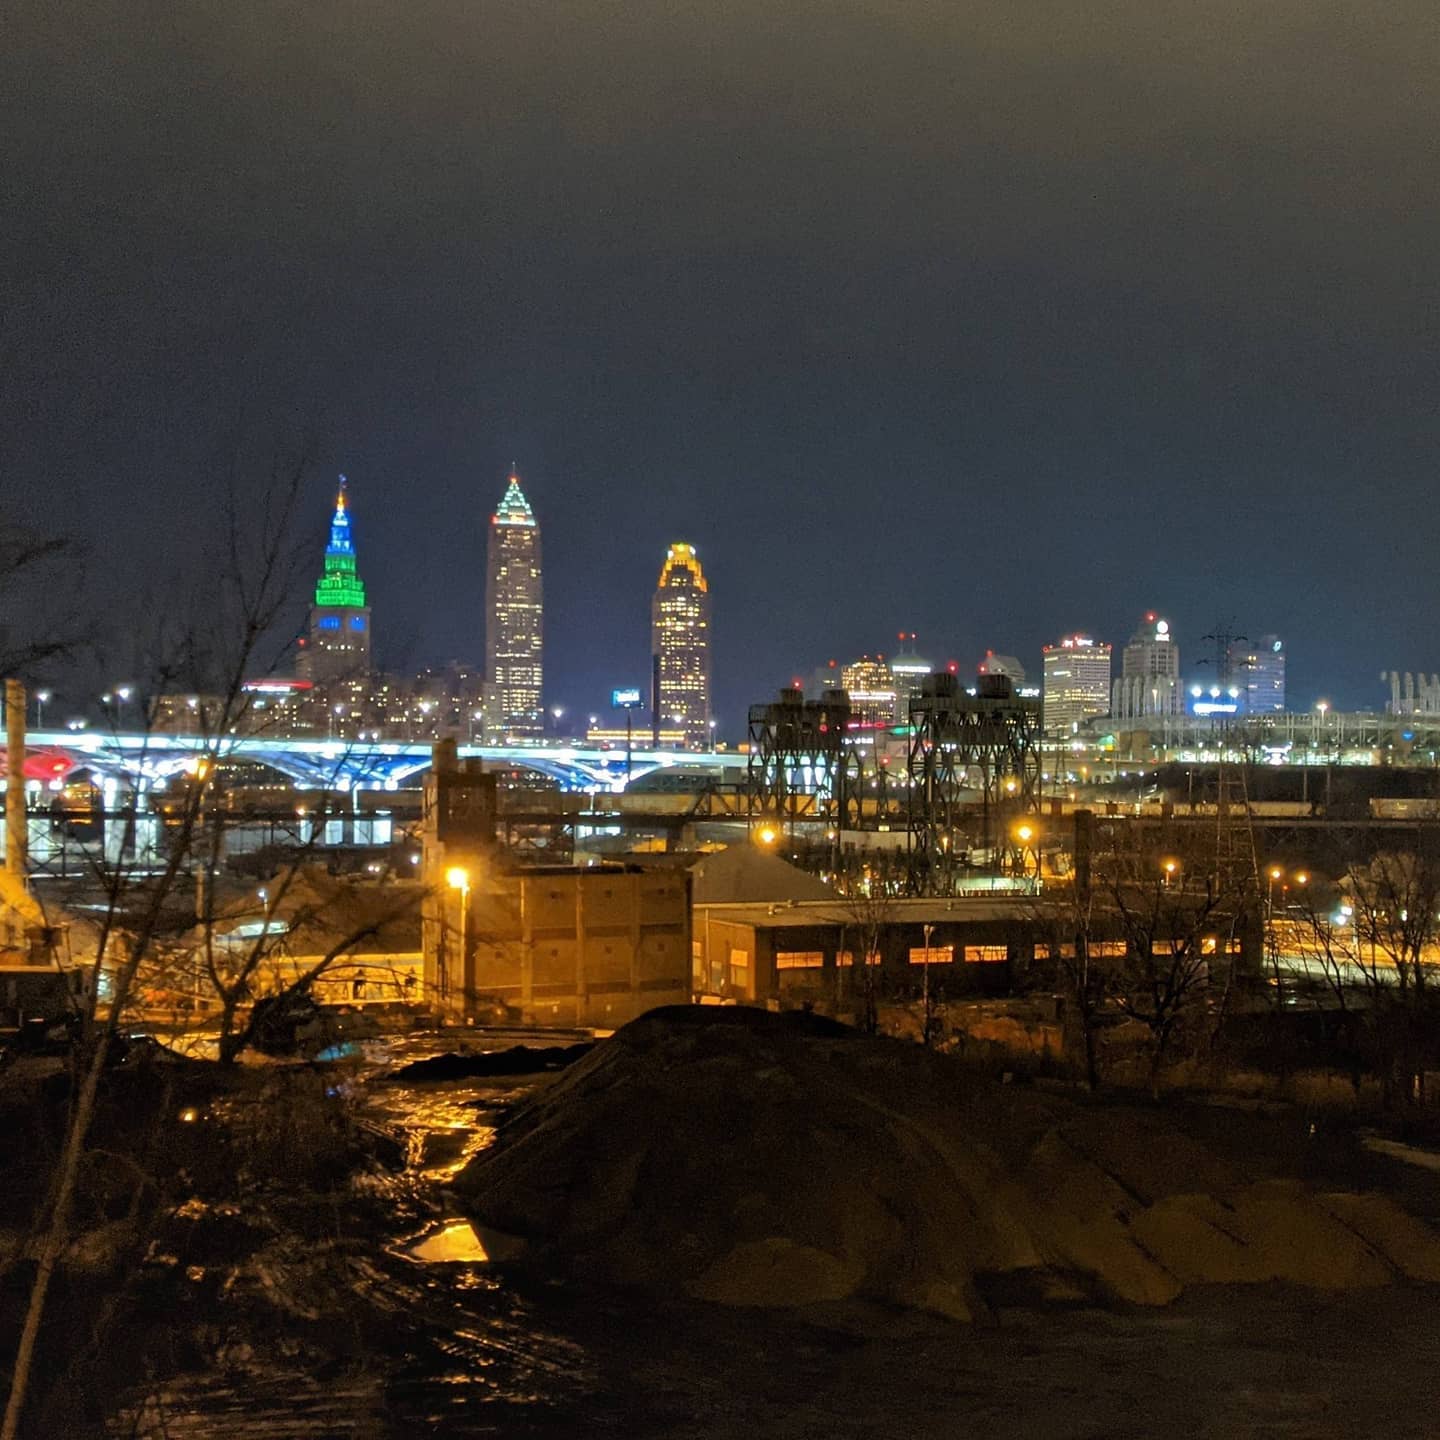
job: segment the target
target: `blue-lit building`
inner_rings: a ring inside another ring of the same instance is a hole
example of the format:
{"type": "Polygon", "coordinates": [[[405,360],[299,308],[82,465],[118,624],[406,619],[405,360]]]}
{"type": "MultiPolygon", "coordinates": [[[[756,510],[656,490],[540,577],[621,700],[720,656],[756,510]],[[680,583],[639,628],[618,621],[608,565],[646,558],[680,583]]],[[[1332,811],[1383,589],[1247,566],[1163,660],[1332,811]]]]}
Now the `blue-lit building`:
{"type": "Polygon", "coordinates": [[[1271,633],[1254,642],[1243,638],[1232,641],[1226,651],[1222,675],[1190,686],[1188,709],[1191,714],[1204,717],[1279,713],[1285,710],[1285,652],[1282,640],[1271,633]]]}
{"type": "Polygon", "coordinates": [[[1282,640],[1271,633],[1261,637],[1255,642],[1239,640],[1232,643],[1229,654],[1229,683],[1240,691],[1241,708],[1244,713],[1271,713],[1284,711],[1286,702],[1285,683],[1285,652],[1282,640]]]}
{"type": "Polygon", "coordinates": [[[366,603],[365,587],[358,574],[348,506],[347,481],[341,476],[322,575],[316,585],[306,635],[299,640],[298,670],[301,678],[320,688],[348,681],[364,681],[371,673],[371,609],[366,603]]]}

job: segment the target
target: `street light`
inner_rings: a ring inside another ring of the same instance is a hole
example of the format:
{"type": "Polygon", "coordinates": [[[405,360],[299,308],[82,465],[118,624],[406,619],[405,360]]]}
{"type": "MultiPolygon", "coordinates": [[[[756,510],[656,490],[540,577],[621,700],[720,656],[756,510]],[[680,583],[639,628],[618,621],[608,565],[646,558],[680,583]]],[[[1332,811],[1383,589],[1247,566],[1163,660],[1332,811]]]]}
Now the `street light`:
{"type": "MultiPolygon", "coordinates": [[[[1027,822],[1021,822],[1014,827],[1013,834],[1021,848],[1021,871],[1022,875],[1028,874],[1028,864],[1025,852],[1030,849],[1032,842],[1037,840],[1038,834],[1037,828],[1027,822]]],[[[1040,861],[1037,844],[1036,849],[1036,873],[1037,887],[1040,877],[1040,861]]]]}
{"type": "Polygon", "coordinates": [[[468,902],[471,886],[471,879],[469,871],[463,867],[455,866],[448,869],[445,874],[447,886],[452,890],[458,891],[460,896],[459,952],[462,989],[462,1005],[464,1001],[463,989],[468,955],[467,945],[468,935],[468,902]]]}
{"type": "Polygon", "coordinates": [[[53,693],[47,689],[42,689],[35,692],[36,710],[36,729],[43,729],[43,713],[44,705],[50,701],[53,693]]]}
{"type": "Polygon", "coordinates": [[[771,826],[765,826],[758,831],[757,838],[759,843],[766,846],[773,845],[777,838],[777,833],[771,826]]]}
{"type": "Polygon", "coordinates": [[[1178,862],[1171,858],[1164,861],[1162,866],[1165,877],[1164,884],[1168,888],[1178,867],[1178,862]]]}
{"type": "Polygon", "coordinates": [[[931,937],[935,928],[933,924],[927,923],[922,926],[924,939],[924,965],[922,985],[922,1009],[923,1044],[928,1049],[932,1042],[932,1020],[930,978],[930,957],[931,937]]]}

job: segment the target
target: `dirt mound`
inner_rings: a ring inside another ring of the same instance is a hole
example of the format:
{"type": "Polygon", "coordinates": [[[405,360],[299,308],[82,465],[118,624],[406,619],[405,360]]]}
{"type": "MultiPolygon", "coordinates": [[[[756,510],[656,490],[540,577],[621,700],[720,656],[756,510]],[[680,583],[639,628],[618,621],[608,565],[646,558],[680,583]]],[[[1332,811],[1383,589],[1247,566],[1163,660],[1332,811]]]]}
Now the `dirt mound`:
{"type": "Polygon", "coordinates": [[[741,1305],[792,1306],[860,1295],[971,1319],[985,1315],[985,1278],[1023,1272],[1041,1293],[1070,1300],[1095,1291],[1144,1304],[1166,1304],[1190,1283],[1283,1280],[1327,1288],[1383,1284],[1399,1275],[1440,1280],[1440,1238],[1380,1196],[1327,1195],[1274,1175],[1262,1154],[1243,1165],[1180,1133],[1163,1113],[1122,1105],[1090,1105],[1035,1091],[977,1081],[952,1061],[900,1042],[870,1039],[813,1017],[782,1017],[740,1008],[687,1008],[653,1012],[622,1029],[552,1083],[505,1124],[496,1147],[473,1160],[455,1180],[490,1253],[558,1263],[575,1273],[741,1305]]]}

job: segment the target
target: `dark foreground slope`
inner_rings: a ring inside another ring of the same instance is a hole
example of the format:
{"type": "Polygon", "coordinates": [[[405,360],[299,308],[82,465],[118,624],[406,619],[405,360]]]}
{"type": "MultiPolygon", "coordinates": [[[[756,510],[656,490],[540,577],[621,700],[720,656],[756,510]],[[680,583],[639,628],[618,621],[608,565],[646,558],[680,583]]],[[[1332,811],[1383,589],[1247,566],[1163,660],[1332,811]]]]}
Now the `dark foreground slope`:
{"type": "Polygon", "coordinates": [[[455,1181],[492,1255],[526,1260],[571,1274],[741,1305],[787,1307],[859,1296],[975,1320],[997,1283],[1067,1302],[1094,1295],[1164,1305],[1192,1284],[1285,1281],[1330,1290],[1383,1285],[1402,1277],[1440,1281],[1440,1239],[1385,1196],[1284,1177],[1263,1151],[1202,1141],[1178,1128],[1164,1108],[1085,1101],[979,1080],[953,1061],[907,1044],[866,1037],[824,1021],[740,1009],[676,1008],[657,1011],[625,1027],[529,1102],[455,1181]]]}

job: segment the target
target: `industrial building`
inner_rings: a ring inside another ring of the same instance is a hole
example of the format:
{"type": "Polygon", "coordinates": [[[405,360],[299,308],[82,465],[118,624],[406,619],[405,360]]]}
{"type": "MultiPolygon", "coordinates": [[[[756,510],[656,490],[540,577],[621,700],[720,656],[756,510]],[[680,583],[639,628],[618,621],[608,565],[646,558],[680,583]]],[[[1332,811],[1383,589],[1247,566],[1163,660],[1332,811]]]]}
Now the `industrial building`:
{"type": "Polygon", "coordinates": [[[425,899],[422,933],[424,995],[439,1016],[460,1023],[492,1022],[503,1017],[528,1025],[613,1028],[656,1006],[687,1002],[690,997],[690,879],[683,870],[643,868],[636,865],[514,867],[496,844],[496,777],[483,773],[477,760],[457,761],[454,742],[440,742],[427,785],[422,836],[422,877],[425,899]]]}

